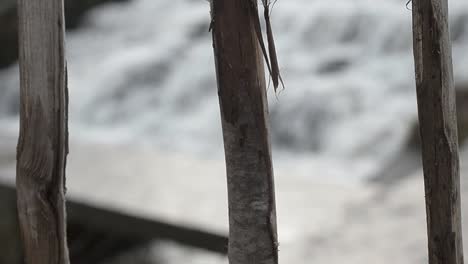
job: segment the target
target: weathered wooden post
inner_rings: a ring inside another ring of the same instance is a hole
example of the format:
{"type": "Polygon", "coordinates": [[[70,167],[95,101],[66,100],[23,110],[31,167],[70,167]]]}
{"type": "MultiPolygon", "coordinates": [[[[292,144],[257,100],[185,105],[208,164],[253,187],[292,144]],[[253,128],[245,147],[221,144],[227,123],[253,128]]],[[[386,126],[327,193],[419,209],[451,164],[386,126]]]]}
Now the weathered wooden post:
{"type": "Polygon", "coordinates": [[[274,185],[268,124],[268,110],[262,52],[258,44],[257,34],[255,24],[258,20],[257,6],[256,1],[246,0],[214,0],[211,7],[213,23],[213,42],[217,75],[218,93],[220,103],[227,173],[229,209],[229,243],[228,254],[230,264],[244,264],[248,263],[269,264],[278,264],[274,185]]]}
{"type": "Polygon", "coordinates": [[[424,172],[429,258],[429,264],[463,264],[463,253],[461,220],[460,187],[457,128],[455,98],[451,54],[451,47],[448,23],[448,7],[447,0],[413,0],[413,38],[417,96],[424,172]]]}
{"type": "Polygon", "coordinates": [[[69,260],[66,239],[65,190],[65,167],[68,148],[67,123],[67,85],[64,52],[64,27],[63,0],[18,0],[19,28],[20,97],[20,131],[17,149],[17,202],[21,234],[24,248],[25,262],[29,264],[68,264],[69,260]]]}

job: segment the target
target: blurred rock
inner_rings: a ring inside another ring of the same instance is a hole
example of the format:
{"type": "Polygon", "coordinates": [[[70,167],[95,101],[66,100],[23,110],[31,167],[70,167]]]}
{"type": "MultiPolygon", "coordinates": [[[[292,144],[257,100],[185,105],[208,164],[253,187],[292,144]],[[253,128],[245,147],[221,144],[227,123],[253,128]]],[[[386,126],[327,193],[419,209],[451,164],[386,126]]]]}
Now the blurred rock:
{"type": "MultiPolygon", "coordinates": [[[[458,133],[459,141],[460,145],[465,142],[468,137],[468,82],[464,83],[456,84],[456,97],[457,111],[458,133]]],[[[408,150],[419,150],[421,145],[420,140],[419,127],[416,121],[409,134],[408,139],[406,145],[408,150]]]]}
{"type": "MultiPolygon", "coordinates": [[[[16,20],[17,20],[16,9],[13,5],[2,4],[0,10],[0,25],[2,25],[0,28],[0,68],[6,67],[12,63],[16,60],[18,51],[17,44],[17,29],[18,31],[16,20]]],[[[5,0],[0,0],[1,1],[5,0]]]]}
{"type": "MultiPolygon", "coordinates": [[[[16,1],[12,0],[0,0],[0,68],[6,67],[16,61],[18,55],[17,40],[17,18],[16,1]]],[[[90,9],[100,4],[108,2],[124,2],[129,0],[65,0],[65,7],[66,25],[67,29],[73,29],[79,26],[84,14],[90,9]]]]}
{"type": "Polygon", "coordinates": [[[332,59],[323,63],[318,67],[317,72],[320,74],[332,74],[336,73],[341,72],[350,66],[351,62],[346,58],[332,58],[332,59]]]}

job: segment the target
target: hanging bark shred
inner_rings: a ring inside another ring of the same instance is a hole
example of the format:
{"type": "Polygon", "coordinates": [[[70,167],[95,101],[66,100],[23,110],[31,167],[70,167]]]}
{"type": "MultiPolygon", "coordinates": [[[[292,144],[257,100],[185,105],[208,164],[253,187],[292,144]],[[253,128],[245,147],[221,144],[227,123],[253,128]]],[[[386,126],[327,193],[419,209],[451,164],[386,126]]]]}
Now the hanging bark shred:
{"type": "Polygon", "coordinates": [[[250,12],[251,17],[252,15],[256,35],[264,57],[270,75],[272,79],[275,93],[279,85],[279,81],[281,81],[283,87],[284,87],[279,68],[276,50],[270,18],[270,4],[269,0],[262,0],[263,5],[264,9],[264,17],[266,26],[266,30],[268,46],[268,53],[267,53],[263,38],[258,11],[256,0],[250,0],[250,7],[249,5],[250,12]]]}
{"type": "Polygon", "coordinates": [[[229,1],[213,0],[211,10],[213,25],[212,29],[218,89],[221,112],[227,174],[229,209],[229,242],[228,255],[230,264],[243,264],[247,263],[266,264],[278,264],[278,257],[274,184],[268,124],[268,109],[266,95],[266,87],[262,56],[266,54],[259,32],[259,21],[256,3],[249,0],[235,0],[229,1]]]}
{"type": "Polygon", "coordinates": [[[68,152],[67,115],[68,101],[66,73],[64,50],[64,27],[63,0],[46,0],[40,1],[18,0],[19,30],[20,95],[20,131],[17,149],[17,203],[21,234],[26,264],[69,264],[69,259],[66,238],[65,186],[65,175],[66,157],[68,152]]]}
{"type": "Polygon", "coordinates": [[[270,20],[270,3],[266,0],[261,0],[263,1],[264,9],[264,16],[266,23],[266,29],[269,51],[270,60],[271,64],[271,75],[273,82],[275,91],[276,91],[279,84],[280,80],[283,88],[284,88],[284,84],[280,73],[278,61],[277,57],[275,41],[274,40],[273,33],[270,20]]]}
{"type": "Polygon", "coordinates": [[[412,0],[413,6],[413,37],[417,95],[421,140],[426,200],[429,264],[463,264],[463,255],[461,217],[459,163],[456,112],[451,53],[451,47],[448,24],[448,9],[447,0],[412,0]]]}

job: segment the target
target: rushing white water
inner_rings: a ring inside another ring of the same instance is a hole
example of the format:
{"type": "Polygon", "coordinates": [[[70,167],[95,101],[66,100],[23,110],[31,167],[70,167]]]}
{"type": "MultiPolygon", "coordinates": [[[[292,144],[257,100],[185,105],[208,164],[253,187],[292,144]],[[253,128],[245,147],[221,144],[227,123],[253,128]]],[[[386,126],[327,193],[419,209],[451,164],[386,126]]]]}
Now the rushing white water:
{"type": "MultiPolygon", "coordinates": [[[[413,72],[411,34],[411,11],[405,7],[406,0],[289,0],[278,2],[273,10],[272,21],[277,41],[278,54],[286,88],[276,99],[273,90],[269,89],[273,144],[280,160],[290,161],[295,160],[316,168],[324,166],[330,174],[361,177],[376,168],[399,149],[416,112],[413,72]]],[[[210,32],[208,32],[209,16],[209,3],[201,0],[133,0],[126,3],[105,5],[90,13],[83,28],[67,34],[67,54],[69,65],[71,136],[81,140],[101,140],[155,146],[164,150],[202,153],[207,155],[220,154],[222,149],[221,130],[210,32]]],[[[466,79],[464,69],[468,68],[468,53],[462,52],[468,48],[468,0],[450,0],[455,75],[457,80],[466,79]]],[[[18,87],[17,67],[12,67],[0,73],[0,117],[3,126],[16,126],[18,87]]]]}

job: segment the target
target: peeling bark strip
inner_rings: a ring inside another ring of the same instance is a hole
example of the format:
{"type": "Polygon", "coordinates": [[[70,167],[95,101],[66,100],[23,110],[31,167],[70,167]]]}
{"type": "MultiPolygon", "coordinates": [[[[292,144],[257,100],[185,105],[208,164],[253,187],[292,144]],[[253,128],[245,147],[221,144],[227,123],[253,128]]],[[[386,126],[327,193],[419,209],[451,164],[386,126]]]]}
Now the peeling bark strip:
{"type": "Polygon", "coordinates": [[[424,173],[426,201],[429,259],[429,264],[463,264],[463,257],[460,196],[460,184],[456,112],[451,53],[451,46],[448,25],[448,11],[447,0],[413,0],[413,26],[414,52],[418,106],[424,173]]]}
{"type": "Polygon", "coordinates": [[[278,258],[274,185],[268,124],[268,111],[262,54],[256,30],[256,17],[252,15],[252,0],[214,0],[212,4],[213,32],[213,42],[217,75],[218,93],[220,103],[227,173],[229,209],[229,242],[228,255],[230,264],[244,264],[248,263],[263,264],[278,264],[278,258]]]}
{"type": "Polygon", "coordinates": [[[68,152],[67,117],[68,104],[67,100],[66,73],[64,53],[64,31],[63,0],[43,0],[39,1],[25,0],[18,0],[19,28],[20,88],[20,131],[17,149],[17,203],[21,234],[24,246],[25,260],[26,264],[69,264],[69,259],[66,241],[65,188],[65,176],[66,156],[68,152]]]}
{"type": "Polygon", "coordinates": [[[254,25],[255,32],[267,66],[268,70],[273,82],[275,92],[276,92],[280,80],[284,89],[284,84],[281,77],[280,73],[275,44],[270,19],[270,4],[269,0],[262,0],[263,5],[264,9],[264,15],[266,27],[266,31],[268,44],[268,53],[267,53],[262,34],[260,23],[260,19],[258,13],[258,9],[257,5],[256,0],[250,0],[250,10],[254,25]]]}

